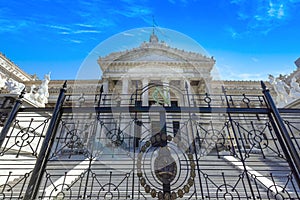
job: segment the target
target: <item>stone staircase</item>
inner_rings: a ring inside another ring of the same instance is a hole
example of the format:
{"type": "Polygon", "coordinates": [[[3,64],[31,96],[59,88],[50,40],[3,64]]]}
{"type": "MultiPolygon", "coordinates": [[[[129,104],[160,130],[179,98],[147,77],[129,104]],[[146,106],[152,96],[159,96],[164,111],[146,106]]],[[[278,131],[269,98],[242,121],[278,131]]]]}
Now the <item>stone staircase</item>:
{"type": "MultiPolygon", "coordinates": [[[[58,157],[49,161],[38,193],[39,199],[144,199],[153,199],[150,194],[145,192],[139,181],[136,171],[136,164],[133,153],[121,150],[121,149],[106,148],[96,157],[91,159],[87,158],[83,155],[65,156],[58,157]]],[[[196,173],[195,182],[188,193],[184,194],[182,199],[253,199],[252,192],[254,195],[255,199],[261,200],[278,199],[298,199],[298,191],[293,187],[292,183],[288,180],[289,168],[286,163],[275,157],[268,157],[263,159],[260,155],[251,154],[246,163],[246,169],[248,170],[249,182],[242,164],[237,157],[232,156],[230,152],[223,150],[218,152],[214,150],[207,155],[202,157],[198,161],[199,169],[196,173]],[[285,188],[284,192],[281,188],[285,188]]],[[[1,158],[0,173],[2,180],[0,190],[1,199],[22,199],[27,187],[30,170],[34,167],[35,160],[23,157],[16,158],[7,155],[1,158]],[[8,180],[6,172],[10,172],[11,176],[8,180]],[[22,158],[22,164],[19,163],[22,158]],[[11,163],[15,159],[15,163],[11,163]]],[[[184,170],[188,168],[188,164],[180,166],[182,175],[186,176],[190,173],[184,170]]],[[[155,182],[155,179],[149,177],[146,182],[155,182]]],[[[183,187],[177,187],[175,191],[183,187]]]]}

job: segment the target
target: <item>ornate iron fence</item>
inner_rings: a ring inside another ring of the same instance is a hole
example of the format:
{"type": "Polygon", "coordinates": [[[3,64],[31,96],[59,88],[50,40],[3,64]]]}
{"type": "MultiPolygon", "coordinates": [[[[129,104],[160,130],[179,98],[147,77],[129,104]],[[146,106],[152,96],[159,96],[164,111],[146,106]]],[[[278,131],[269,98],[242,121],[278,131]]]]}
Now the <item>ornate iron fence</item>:
{"type": "MultiPolygon", "coordinates": [[[[71,107],[65,105],[65,88],[62,89],[55,108],[51,109],[20,108],[17,102],[1,132],[2,143],[0,155],[0,199],[7,199],[206,199],[300,199],[299,162],[299,137],[300,122],[298,109],[277,109],[263,83],[263,96],[243,95],[239,96],[226,94],[225,89],[223,94],[214,95],[208,94],[190,94],[186,91],[179,92],[180,105],[162,99],[155,104],[143,106],[142,97],[148,89],[165,85],[151,85],[141,89],[137,88],[134,94],[117,98],[113,95],[101,93],[91,98],[85,97],[91,102],[82,102],[71,107]]],[[[67,95],[67,100],[75,98],[67,95]]]]}

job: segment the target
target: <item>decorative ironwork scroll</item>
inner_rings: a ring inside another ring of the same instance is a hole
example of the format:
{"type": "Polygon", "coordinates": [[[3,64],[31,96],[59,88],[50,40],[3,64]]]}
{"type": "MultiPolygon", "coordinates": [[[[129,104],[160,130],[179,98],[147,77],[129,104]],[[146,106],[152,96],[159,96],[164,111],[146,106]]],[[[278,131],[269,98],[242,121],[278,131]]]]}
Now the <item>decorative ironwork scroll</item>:
{"type": "Polygon", "coordinates": [[[295,151],[300,153],[299,118],[300,109],[277,109],[278,114],[271,110],[265,96],[245,95],[228,95],[225,90],[222,94],[192,94],[169,87],[168,91],[173,95],[171,105],[161,101],[159,105],[143,105],[142,98],[149,91],[154,92],[157,85],[153,84],[137,90],[135,94],[123,95],[119,104],[115,103],[114,95],[101,93],[97,97],[85,95],[86,102],[74,108],[67,107],[71,104],[61,104],[55,123],[50,126],[50,122],[53,118],[52,112],[53,108],[33,109],[19,109],[4,138],[0,154],[0,199],[26,199],[26,191],[32,191],[30,180],[34,179],[34,166],[37,166],[37,157],[44,160],[43,170],[39,170],[40,183],[36,185],[36,199],[179,199],[201,199],[205,200],[238,199],[272,200],[283,199],[289,200],[300,199],[300,190],[297,180],[297,171],[292,168],[297,165],[297,158],[292,156],[291,149],[287,147],[282,130],[275,118],[275,114],[282,118],[286,139],[290,139],[295,151]],[[47,131],[52,137],[44,146],[49,146],[48,156],[43,155],[42,151],[47,131]],[[94,102],[95,107],[91,106],[90,100],[94,102]]]}

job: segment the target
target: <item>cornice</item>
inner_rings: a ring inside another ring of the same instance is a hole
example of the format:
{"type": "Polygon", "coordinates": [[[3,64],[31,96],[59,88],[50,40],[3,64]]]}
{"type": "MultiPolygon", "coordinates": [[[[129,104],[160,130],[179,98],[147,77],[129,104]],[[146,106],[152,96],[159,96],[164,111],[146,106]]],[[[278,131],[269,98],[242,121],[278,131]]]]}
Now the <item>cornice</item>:
{"type": "Polygon", "coordinates": [[[7,58],[6,57],[4,54],[0,53],[0,62],[1,70],[6,76],[10,77],[19,82],[25,82],[34,80],[35,79],[22,70],[15,64],[7,58]]]}
{"type": "Polygon", "coordinates": [[[151,43],[143,42],[139,47],[128,50],[118,52],[114,52],[104,57],[99,57],[98,63],[103,71],[109,66],[114,65],[138,65],[146,63],[166,63],[170,64],[189,63],[211,63],[212,66],[216,63],[213,57],[209,58],[199,53],[181,50],[174,48],[170,47],[164,43],[151,43]],[[175,60],[177,61],[153,61],[149,60],[145,61],[122,61],[122,59],[127,58],[137,58],[142,56],[152,51],[157,51],[162,52],[162,55],[169,55],[174,56],[181,59],[181,61],[175,60]]]}

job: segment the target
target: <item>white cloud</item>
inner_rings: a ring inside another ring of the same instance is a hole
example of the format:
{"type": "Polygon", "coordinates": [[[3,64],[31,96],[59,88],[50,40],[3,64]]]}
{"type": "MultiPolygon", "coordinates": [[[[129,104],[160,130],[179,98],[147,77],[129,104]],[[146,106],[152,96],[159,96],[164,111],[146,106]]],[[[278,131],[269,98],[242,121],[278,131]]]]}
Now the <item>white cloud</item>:
{"type": "Polygon", "coordinates": [[[264,79],[264,76],[262,74],[256,73],[241,73],[243,74],[238,74],[235,76],[242,80],[260,80],[264,79]]]}
{"type": "Polygon", "coordinates": [[[95,30],[77,30],[73,32],[76,34],[87,33],[101,33],[101,31],[95,30]]]}
{"type": "Polygon", "coordinates": [[[214,72],[214,75],[218,75],[215,77],[220,77],[221,80],[262,80],[266,79],[266,74],[260,73],[247,73],[239,71],[239,69],[237,69],[231,66],[227,65],[221,65],[216,68],[214,72]]]}
{"type": "Polygon", "coordinates": [[[267,11],[269,16],[269,17],[273,18],[277,18],[280,19],[284,17],[284,13],[285,13],[284,9],[284,5],[282,3],[280,4],[275,4],[271,2],[273,1],[270,1],[269,4],[269,10],[267,11]]]}
{"type": "Polygon", "coordinates": [[[284,8],[283,4],[281,4],[279,9],[278,12],[278,18],[280,18],[284,17],[285,11],[284,13],[284,8]]]}
{"type": "Polygon", "coordinates": [[[61,33],[59,34],[65,35],[69,35],[71,33],[69,32],[63,31],[58,33],[61,33]]]}
{"type": "Polygon", "coordinates": [[[151,8],[149,8],[135,5],[133,6],[126,6],[124,10],[112,10],[112,12],[116,13],[114,14],[122,15],[126,17],[132,18],[135,17],[139,17],[144,15],[148,15],[152,13],[153,12],[149,9],[151,8]]]}
{"type": "Polygon", "coordinates": [[[133,34],[124,32],[120,34],[122,34],[122,35],[126,36],[135,37],[137,35],[133,34]]]}
{"type": "Polygon", "coordinates": [[[56,25],[44,25],[50,28],[61,30],[65,31],[69,31],[72,30],[68,27],[56,25]]]}
{"type": "Polygon", "coordinates": [[[80,23],[78,24],[74,24],[81,27],[92,28],[95,26],[90,24],[84,24],[80,23]]]}
{"type": "Polygon", "coordinates": [[[71,6],[65,7],[65,2],[60,0],[54,0],[52,6],[56,9],[47,9],[41,5],[36,5],[38,11],[23,18],[21,15],[16,15],[13,8],[23,6],[23,4],[13,3],[12,7],[7,6],[0,10],[0,32],[20,33],[20,29],[26,29],[34,31],[41,30],[62,35],[82,34],[90,34],[103,32],[105,28],[110,28],[119,25],[119,23],[124,23],[120,20],[120,16],[131,18],[140,18],[145,21],[146,19],[151,18],[152,11],[147,4],[148,0],[139,1],[129,0],[123,0],[117,4],[114,2],[93,0],[95,1],[88,1],[80,0],[76,2],[75,7],[71,6]],[[63,18],[59,16],[60,12],[64,12],[63,18]],[[53,5],[57,3],[57,8],[53,5]],[[72,21],[72,19],[76,19],[76,22],[72,21]]]}
{"type": "Polygon", "coordinates": [[[249,17],[246,13],[240,12],[238,12],[239,19],[244,20],[248,19],[249,17]]]}
{"type": "Polygon", "coordinates": [[[253,57],[250,59],[254,62],[258,62],[260,60],[258,59],[254,57],[253,57]]]}
{"type": "Polygon", "coordinates": [[[262,80],[266,79],[266,74],[252,73],[231,73],[229,74],[225,74],[221,75],[223,81],[224,80],[262,80]]]}
{"type": "MultiPolygon", "coordinates": [[[[295,4],[300,2],[300,0],[279,0],[257,1],[235,0],[231,0],[231,3],[238,6],[237,14],[238,16],[238,20],[242,21],[245,27],[237,32],[237,31],[228,30],[233,38],[236,38],[237,35],[242,36],[248,34],[268,34],[272,30],[283,24],[287,20],[289,20],[291,9],[295,4]]],[[[234,27],[231,28],[234,29],[234,27]]]]}
{"type": "Polygon", "coordinates": [[[294,3],[299,3],[300,1],[300,0],[289,0],[289,2],[294,3]]]}
{"type": "Polygon", "coordinates": [[[82,41],[73,39],[69,39],[68,41],[72,43],[76,43],[77,44],[82,43],[82,41]]]}
{"type": "MultiPolygon", "coordinates": [[[[187,0],[168,0],[168,2],[172,4],[176,4],[180,3],[184,5],[184,6],[188,4],[190,2],[187,0]]],[[[196,1],[197,0],[195,0],[195,1],[196,1]]]]}
{"type": "MultiPolygon", "coordinates": [[[[260,63],[259,59],[252,57],[252,61],[256,63],[254,65],[250,63],[246,64],[241,67],[236,67],[233,65],[223,64],[219,63],[216,67],[216,69],[214,69],[212,74],[214,79],[227,80],[267,80],[270,73],[275,77],[277,77],[281,74],[283,75],[287,75],[291,73],[294,69],[294,66],[290,65],[284,65],[280,66],[278,65],[273,66],[272,72],[266,68],[264,64],[260,64],[260,63]]],[[[264,62],[263,59],[261,62],[264,62]]]]}
{"type": "Polygon", "coordinates": [[[246,0],[231,0],[230,4],[231,3],[234,4],[238,4],[244,2],[246,0]]]}
{"type": "Polygon", "coordinates": [[[227,27],[226,30],[230,35],[233,39],[236,39],[240,37],[240,34],[232,27],[227,27]]]}
{"type": "Polygon", "coordinates": [[[10,32],[14,33],[15,32],[19,32],[21,28],[22,29],[27,28],[30,26],[34,25],[34,23],[28,20],[9,19],[8,19],[0,19],[0,33],[6,32],[10,32]]]}

